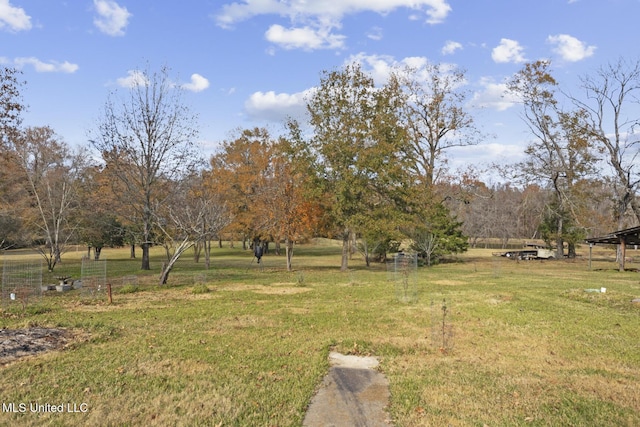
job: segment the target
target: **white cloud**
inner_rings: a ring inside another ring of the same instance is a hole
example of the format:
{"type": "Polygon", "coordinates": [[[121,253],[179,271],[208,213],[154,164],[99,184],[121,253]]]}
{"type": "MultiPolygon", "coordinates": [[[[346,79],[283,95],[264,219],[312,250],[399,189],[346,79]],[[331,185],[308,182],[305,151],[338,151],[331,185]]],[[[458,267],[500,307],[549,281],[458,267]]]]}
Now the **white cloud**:
{"type": "Polygon", "coordinates": [[[458,42],[452,41],[447,41],[440,52],[444,55],[448,55],[453,54],[458,50],[463,49],[463,45],[458,42]]]}
{"type": "Polygon", "coordinates": [[[455,147],[451,147],[449,154],[451,161],[450,165],[453,167],[464,167],[467,165],[475,165],[490,164],[495,162],[502,163],[506,161],[510,163],[518,161],[523,157],[524,153],[523,147],[519,144],[494,142],[496,143],[485,143],[477,145],[455,147]]]}
{"type": "Polygon", "coordinates": [[[306,50],[323,49],[337,49],[343,47],[345,37],[340,35],[331,34],[328,28],[315,29],[307,26],[299,28],[293,28],[287,29],[279,25],[272,25],[265,34],[265,38],[272,43],[279,45],[285,49],[302,49],[306,50]]]}
{"type": "Polygon", "coordinates": [[[394,67],[399,65],[399,62],[395,60],[392,56],[386,55],[369,55],[362,53],[358,53],[360,54],[352,55],[345,60],[344,63],[346,65],[354,63],[360,64],[363,70],[371,76],[376,84],[384,84],[388,79],[394,67]]]}
{"type": "Polygon", "coordinates": [[[508,92],[506,83],[495,83],[492,79],[484,78],[480,82],[482,89],[474,94],[470,102],[471,105],[480,107],[493,109],[499,111],[503,111],[513,106],[517,101],[517,97],[514,95],[508,92]]]}
{"type": "Polygon", "coordinates": [[[27,15],[23,8],[16,7],[11,5],[9,0],[0,0],[0,29],[7,27],[9,31],[17,31],[28,30],[32,28],[31,17],[27,15]]]}
{"type": "Polygon", "coordinates": [[[549,36],[547,41],[554,46],[553,51],[560,56],[563,60],[571,62],[577,62],[593,55],[596,48],[595,46],[588,46],[583,42],[576,38],[566,34],[558,34],[560,35],[549,36]]]}
{"type": "Polygon", "coordinates": [[[443,22],[451,10],[451,6],[444,0],[343,0],[339,1],[317,0],[240,0],[240,1],[223,5],[220,13],[214,16],[219,26],[228,27],[238,22],[246,20],[259,15],[273,14],[287,17],[293,20],[303,20],[310,17],[321,20],[328,18],[339,20],[346,15],[370,11],[382,14],[387,14],[398,8],[408,8],[427,14],[426,22],[433,24],[443,22]]]}
{"type": "Polygon", "coordinates": [[[195,73],[191,75],[191,81],[182,85],[183,89],[194,92],[200,92],[208,88],[210,85],[209,80],[199,74],[195,73]]]}
{"type": "Polygon", "coordinates": [[[274,91],[262,92],[255,92],[245,103],[245,112],[253,119],[281,122],[288,117],[302,118],[306,111],[306,101],[315,89],[309,89],[305,91],[292,94],[282,93],[275,93],[274,91]]]}
{"type": "Polygon", "coordinates": [[[345,36],[331,33],[333,29],[341,27],[341,21],[345,16],[364,12],[372,12],[384,15],[400,8],[407,8],[426,15],[425,21],[431,24],[442,23],[452,9],[446,0],[342,0],[338,1],[318,0],[240,0],[223,5],[220,12],[214,17],[218,25],[224,28],[229,28],[239,22],[261,15],[276,15],[287,18],[292,24],[290,30],[278,25],[274,25],[266,32],[267,39],[274,43],[280,44],[287,49],[299,48],[306,49],[331,48],[343,48],[345,36]]]}
{"type": "Polygon", "coordinates": [[[28,65],[33,66],[36,72],[52,72],[73,73],[78,70],[79,66],[77,64],[73,64],[66,61],[61,63],[56,61],[51,61],[48,63],[42,61],[34,57],[19,57],[13,61],[16,67],[22,68],[23,66],[28,65]]]}
{"type": "Polygon", "coordinates": [[[116,82],[119,86],[127,88],[133,88],[139,86],[145,86],[149,84],[149,80],[145,73],[141,71],[137,70],[128,70],[128,77],[117,78],[116,82]]]}
{"type": "Polygon", "coordinates": [[[502,38],[499,45],[492,50],[492,58],[495,62],[500,63],[509,63],[507,62],[520,63],[526,60],[523,54],[523,48],[517,41],[505,38],[502,38]]]}
{"type": "Polygon", "coordinates": [[[377,41],[382,40],[383,36],[383,32],[382,28],[378,27],[374,27],[366,34],[369,39],[377,41]]]}
{"type": "Polygon", "coordinates": [[[417,69],[424,67],[429,61],[424,57],[407,57],[399,61],[389,55],[368,55],[364,53],[357,53],[359,54],[349,56],[344,62],[345,65],[356,63],[360,64],[363,70],[371,76],[376,84],[381,85],[386,83],[392,71],[406,67],[417,69]]]}
{"type": "Polygon", "coordinates": [[[111,0],[94,0],[94,6],[98,15],[93,21],[96,27],[102,32],[111,36],[122,36],[125,34],[124,30],[127,26],[130,18],[132,15],[126,8],[111,0]]]}

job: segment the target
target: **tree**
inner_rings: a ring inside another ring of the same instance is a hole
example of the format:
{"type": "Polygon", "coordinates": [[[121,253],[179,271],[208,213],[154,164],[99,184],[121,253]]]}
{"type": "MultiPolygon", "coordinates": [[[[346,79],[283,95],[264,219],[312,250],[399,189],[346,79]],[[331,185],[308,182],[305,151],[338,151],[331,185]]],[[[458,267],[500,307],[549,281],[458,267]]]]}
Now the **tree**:
{"type": "Polygon", "coordinates": [[[23,83],[19,79],[20,71],[14,68],[0,67],[0,146],[4,146],[18,136],[22,120],[20,115],[25,109],[21,97],[20,90],[23,83]]]}
{"type": "Polygon", "coordinates": [[[535,139],[525,149],[526,159],[516,165],[523,181],[528,182],[538,180],[550,187],[553,193],[553,199],[547,205],[546,222],[553,222],[552,226],[546,225],[547,232],[554,230],[557,259],[564,256],[564,242],[569,242],[570,254],[575,253],[573,246],[577,236],[575,227],[579,225],[580,219],[577,213],[579,205],[584,202],[585,195],[578,183],[593,173],[595,163],[597,159],[594,153],[592,138],[583,126],[585,115],[584,110],[564,111],[559,107],[556,92],[557,83],[550,72],[550,64],[547,60],[527,64],[508,84],[509,90],[521,98],[523,106],[523,117],[535,139]]]}
{"type": "Polygon", "coordinates": [[[468,93],[463,88],[465,81],[465,73],[461,70],[437,64],[428,64],[420,68],[406,68],[402,70],[396,70],[392,79],[396,79],[403,91],[402,116],[406,122],[409,144],[409,155],[412,170],[425,186],[432,187],[439,175],[440,166],[445,160],[446,151],[452,148],[476,144],[480,137],[472,115],[464,109],[468,93]]]}
{"type": "Polygon", "coordinates": [[[413,240],[412,249],[419,253],[426,261],[429,266],[438,261],[444,254],[458,253],[466,251],[468,247],[468,238],[464,236],[461,229],[462,223],[452,218],[447,208],[442,203],[432,204],[430,209],[418,216],[418,220],[409,232],[409,234],[413,240]]]}
{"type": "Polygon", "coordinates": [[[287,138],[280,138],[274,149],[274,155],[272,159],[272,175],[268,177],[266,185],[267,190],[263,193],[266,197],[261,198],[264,208],[271,216],[271,225],[270,232],[276,237],[276,241],[284,240],[287,270],[291,272],[294,241],[310,234],[316,229],[319,222],[321,207],[319,202],[312,192],[306,191],[312,180],[306,168],[307,162],[302,158],[306,153],[298,152],[293,148],[300,143],[300,130],[297,124],[292,121],[289,125],[291,135],[287,138]]]}
{"type": "MultiPolygon", "coordinates": [[[[221,193],[210,188],[208,180],[211,172],[204,170],[199,175],[189,178],[188,192],[189,196],[187,201],[191,207],[191,211],[202,211],[199,236],[199,240],[196,240],[195,245],[204,250],[206,269],[210,268],[211,256],[211,240],[220,236],[221,231],[232,222],[233,217],[224,200],[221,193]]],[[[195,253],[199,255],[197,247],[195,253]]]]}
{"type": "Polygon", "coordinates": [[[595,74],[582,77],[582,87],[586,94],[586,102],[573,96],[573,101],[587,113],[586,130],[596,139],[613,171],[615,190],[615,219],[619,229],[624,228],[624,219],[627,211],[630,207],[636,217],[636,222],[640,222],[640,203],[637,197],[638,186],[640,185],[640,169],[638,165],[638,156],[640,152],[640,138],[637,133],[640,120],[636,110],[640,103],[640,60],[631,62],[621,59],[614,63],[601,67],[595,74]]]}
{"type": "Polygon", "coordinates": [[[313,164],[324,194],[330,196],[329,212],[343,242],[341,270],[348,269],[349,248],[352,234],[358,230],[367,229],[374,210],[387,210],[386,220],[398,221],[399,211],[392,208],[397,204],[401,204],[408,179],[406,166],[403,162],[405,147],[404,128],[399,124],[398,111],[400,98],[396,88],[392,84],[376,89],[372,78],[366,75],[357,64],[351,64],[340,70],[324,73],[318,89],[306,103],[314,133],[309,143],[309,152],[313,153],[313,164]]]}
{"type": "Polygon", "coordinates": [[[163,266],[159,281],[160,285],[166,284],[170,273],[180,257],[198,241],[207,240],[208,236],[224,227],[228,222],[229,217],[223,205],[216,205],[213,200],[196,196],[200,189],[200,182],[190,177],[186,177],[180,182],[175,182],[170,186],[174,189],[167,201],[153,210],[156,217],[154,224],[160,231],[161,239],[166,251],[167,259],[163,266]]]}
{"type": "Polygon", "coordinates": [[[21,137],[17,138],[13,145],[13,155],[19,165],[24,185],[24,192],[28,205],[24,206],[23,216],[33,233],[33,240],[37,243],[41,243],[38,247],[39,252],[47,262],[48,270],[53,271],[73,234],[77,230],[74,215],[79,208],[79,189],[82,178],[87,166],[88,155],[83,149],[73,153],[69,146],[60,140],[50,127],[36,127],[26,129],[21,137]]]}
{"type": "Polygon", "coordinates": [[[153,242],[153,229],[156,207],[162,206],[170,191],[165,184],[177,180],[193,171],[201,162],[196,149],[196,117],[182,101],[182,90],[173,83],[169,76],[169,68],[163,67],[160,72],[138,71],[140,77],[130,90],[128,97],[118,99],[113,93],[104,106],[104,115],[90,141],[100,153],[121,185],[122,190],[119,195],[140,228],[140,243],[143,250],[141,269],[150,270],[149,250],[153,242]]]}
{"type": "Polygon", "coordinates": [[[119,247],[125,244],[125,228],[118,214],[121,210],[118,205],[118,199],[113,189],[110,175],[107,167],[93,166],[86,169],[80,189],[80,208],[77,216],[78,222],[78,241],[87,245],[87,256],[91,258],[91,250],[94,249],[94,259],[99,261],[102,248],[107,247],[119,247]]]}
{"type": "Polygon", "coordinates": [[[267,185],[267,179],[272,173],[272,161],[274,141],[267,130],[263,128],[239,130],[235,138],[224,142],[220,152],[211,157],[210,161],[211,169],[206,178],[208,189],[213,194],[219,194],[221,199],[230,211],[234,219],[230,227],[231,231],[241,235],[243,242],[243,248],[246,249],[246,239],[260,238],[269,228],[269,205],[256,204],[260,197],[264,198],[267,185]]]}
{"type": "Polygon", "coordinates": [[[19,174],[19,168],[12,156],[11,145],[19,135],[22,120],[21,113],[26,109],[22,102],[20,91],[23,84],[19,79],[20,71],[13,68],[0,67],[0,249],[23,243],[22,221],[15,207],[19,201],[16,197],[20,194],[21,184],[17,178],[19,174]]]}

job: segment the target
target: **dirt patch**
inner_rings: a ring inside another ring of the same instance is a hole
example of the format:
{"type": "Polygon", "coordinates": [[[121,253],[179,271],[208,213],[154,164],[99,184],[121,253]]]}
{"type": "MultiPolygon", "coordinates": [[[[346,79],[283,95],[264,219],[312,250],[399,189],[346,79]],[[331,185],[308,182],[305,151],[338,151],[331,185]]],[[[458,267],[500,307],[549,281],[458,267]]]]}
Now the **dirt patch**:
{"type": "Polygon", "coordinates": [[[451,280],[439,280],[431,282],[434,284],[444,286],[457,286],[464,285],[465,283],[461,281],[451,280]]]}
{"type": "Polygon", "coordinates": [[[4,365],[21,358],[25,357],[38,355],[45,352],[66,347],[74,338],[73,333],[64,329],[35,327],[26,329],[0,329],[0,365],[4,365]]]}
{"type": "Polygon", "coordinates": [[[283,294],[287,295],[308,292],[312,290],[312,288],[291,286],[291,284],[285,283],[280,283],[278,284],[273,284],[269,286],[261,285],[256,285],[238,284],[230,285],[219,288],[222,291],[251,291],[260,294],[283,294]]]}
{"type": "Polygon", "coordinates": [[[260,294],[270,294],[274,295],[281,294],[285,295],[302,293],[307,292],[311,290],[310,288],[276,288],[267,287],[253,291],[260,294]]]}

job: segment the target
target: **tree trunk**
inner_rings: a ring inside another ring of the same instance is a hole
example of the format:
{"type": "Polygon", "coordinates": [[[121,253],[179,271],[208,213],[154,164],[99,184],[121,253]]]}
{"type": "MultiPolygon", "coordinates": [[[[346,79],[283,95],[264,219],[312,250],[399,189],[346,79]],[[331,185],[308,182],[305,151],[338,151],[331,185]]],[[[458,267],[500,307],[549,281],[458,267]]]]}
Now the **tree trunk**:
{"type": "Polygon", "coordinates": [[[173,254],[168,261],[162,264],[162,271],[160,277],[159,284],[164,285],[167,283],[169,275],[171,271],[175,264],[184,252],[189,249],[193,245],[187,240],[183,240],[176,248],[173,254]]]}
{"type": "Polygon", "coordinates": [[[368,246],[366,239],[362,239],[363,249],[366,267],[370,267],[370,256],[368,246]]]}
{"type": "Polygon", "coordinates": [[[150,270],[150,247],[149,243],[146,242],[141,245],[142,249],[142,257],[141,270],[150,270]]]}
{"type": "Polygon", "coordinates": [[[563,226],[563,219],[561,215],[558,219],[557,223],[556,240],[556,259],[562,259],[564,255],[563,248],[563,240],[562,236],[563,226]]]}
{"type": "Polygon", "coordinates": [[[136,257],[136,255],[135,244],[131,244],[130,249],[130,259],[135,259],[136,257]]]}
{"type": "Polygon", "coordinates": [[[573,259],[575,259],[577,255],[576,250],[576,246],[574,242],[569,242],[568,245],[568,258],[573,259]]]}
{"type": "Polygon", "coordinates": [[[345,230],[343,237],[342,252],[341,267],[341,271],[348,271],[348,263],[350,252],[350,230],[345,230]]]}
{"type": "Polygon", "coordinates": [[[203,241],[199,241],[195,244],[194,249],[194,261],[195,263],[199,263],[200,258],[203,246],[203,241]]]}
{"type": "MultiPolygon", "coordinates": [[[[210,260],[211,246],[211,242],[207,237],[204,242],[205,265],[206,269],[210,269],[210,260]]],[[[220,243],[221,245],[221,240],[220,243]]]]}
{"type": "Polygon", "coordinates": [[[159,282],[160,285],[164,285],[167,283],[170,272],[172,268],[172,265],[163,262],[162,266],[162,270],[159,282]]]}
{"type": "Polygon", "coordinates": [[[285,251],[286,259],[287,271],[292,271],[292,265],[291,261],[293,253],[293,242],[291,239],[287,238],[285,240],[285,251]]]}

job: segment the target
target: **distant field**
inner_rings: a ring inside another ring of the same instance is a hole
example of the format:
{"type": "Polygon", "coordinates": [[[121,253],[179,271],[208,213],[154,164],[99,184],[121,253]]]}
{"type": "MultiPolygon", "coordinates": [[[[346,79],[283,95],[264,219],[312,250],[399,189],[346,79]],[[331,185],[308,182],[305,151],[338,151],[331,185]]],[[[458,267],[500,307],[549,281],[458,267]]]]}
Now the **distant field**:
{"type": "MultiPolygon", "coordinates": [[[[52,327],[70,329],[77,338],[68,348],[0,366],[1,425],[80,425],[299,426],[312,396],[328,368],[328,351],[378,356],[391,385],[390,413],[396,426],[635,426],[640,425],[640,307],[630,301],[640,296],[640,252],[630,250],[626,272],[618,272],[612,249],[595,248],[591,271],[588,267],[588,247],[580,248],[581,257],[575,260],[518,262],[491,255],[496,249],[475,249],[433,267],[409,271],[406,276],[390,275],[385,265],[375,264],[368,270],[355,254],[349,272],[339,272],[340,246],[334,242],[319,241],[296,248],[293,272],[286,272],[284,256],[266,255],[262,267],[253,262],[251,252],[235,248],[216,248],[208,271],[190,255],[181,260],[166,287],[156,286],[164,253],[157,248],[153,250],[152,272],[139,272],[139,260],[129,260],[129,249],[104,249],[108,280],[116,287],[110,306],[103,294],[94,299],[79,291],[49,292],[39,301],[25,306],[3,303],[0,313],[0,328],[52,327]],[[28,404],[76,405],[76,413],[29,412],[28,404]],[[408,285],[417,288],[417,301],[405,304],[396,298],[398,286],[408,285]],[[122,277],[136,275],[139,286],[118,287],[122,277]],[[11,413],[9,403],[28,405],[26,413],[11,413]]],[[[61,274],[80,278],[82,250],[67,253],[54,273],[42,276],[45,283],[61,274]]],[[[32,257],[24,252],[7,252],[1,260],[32,257]]]]}

